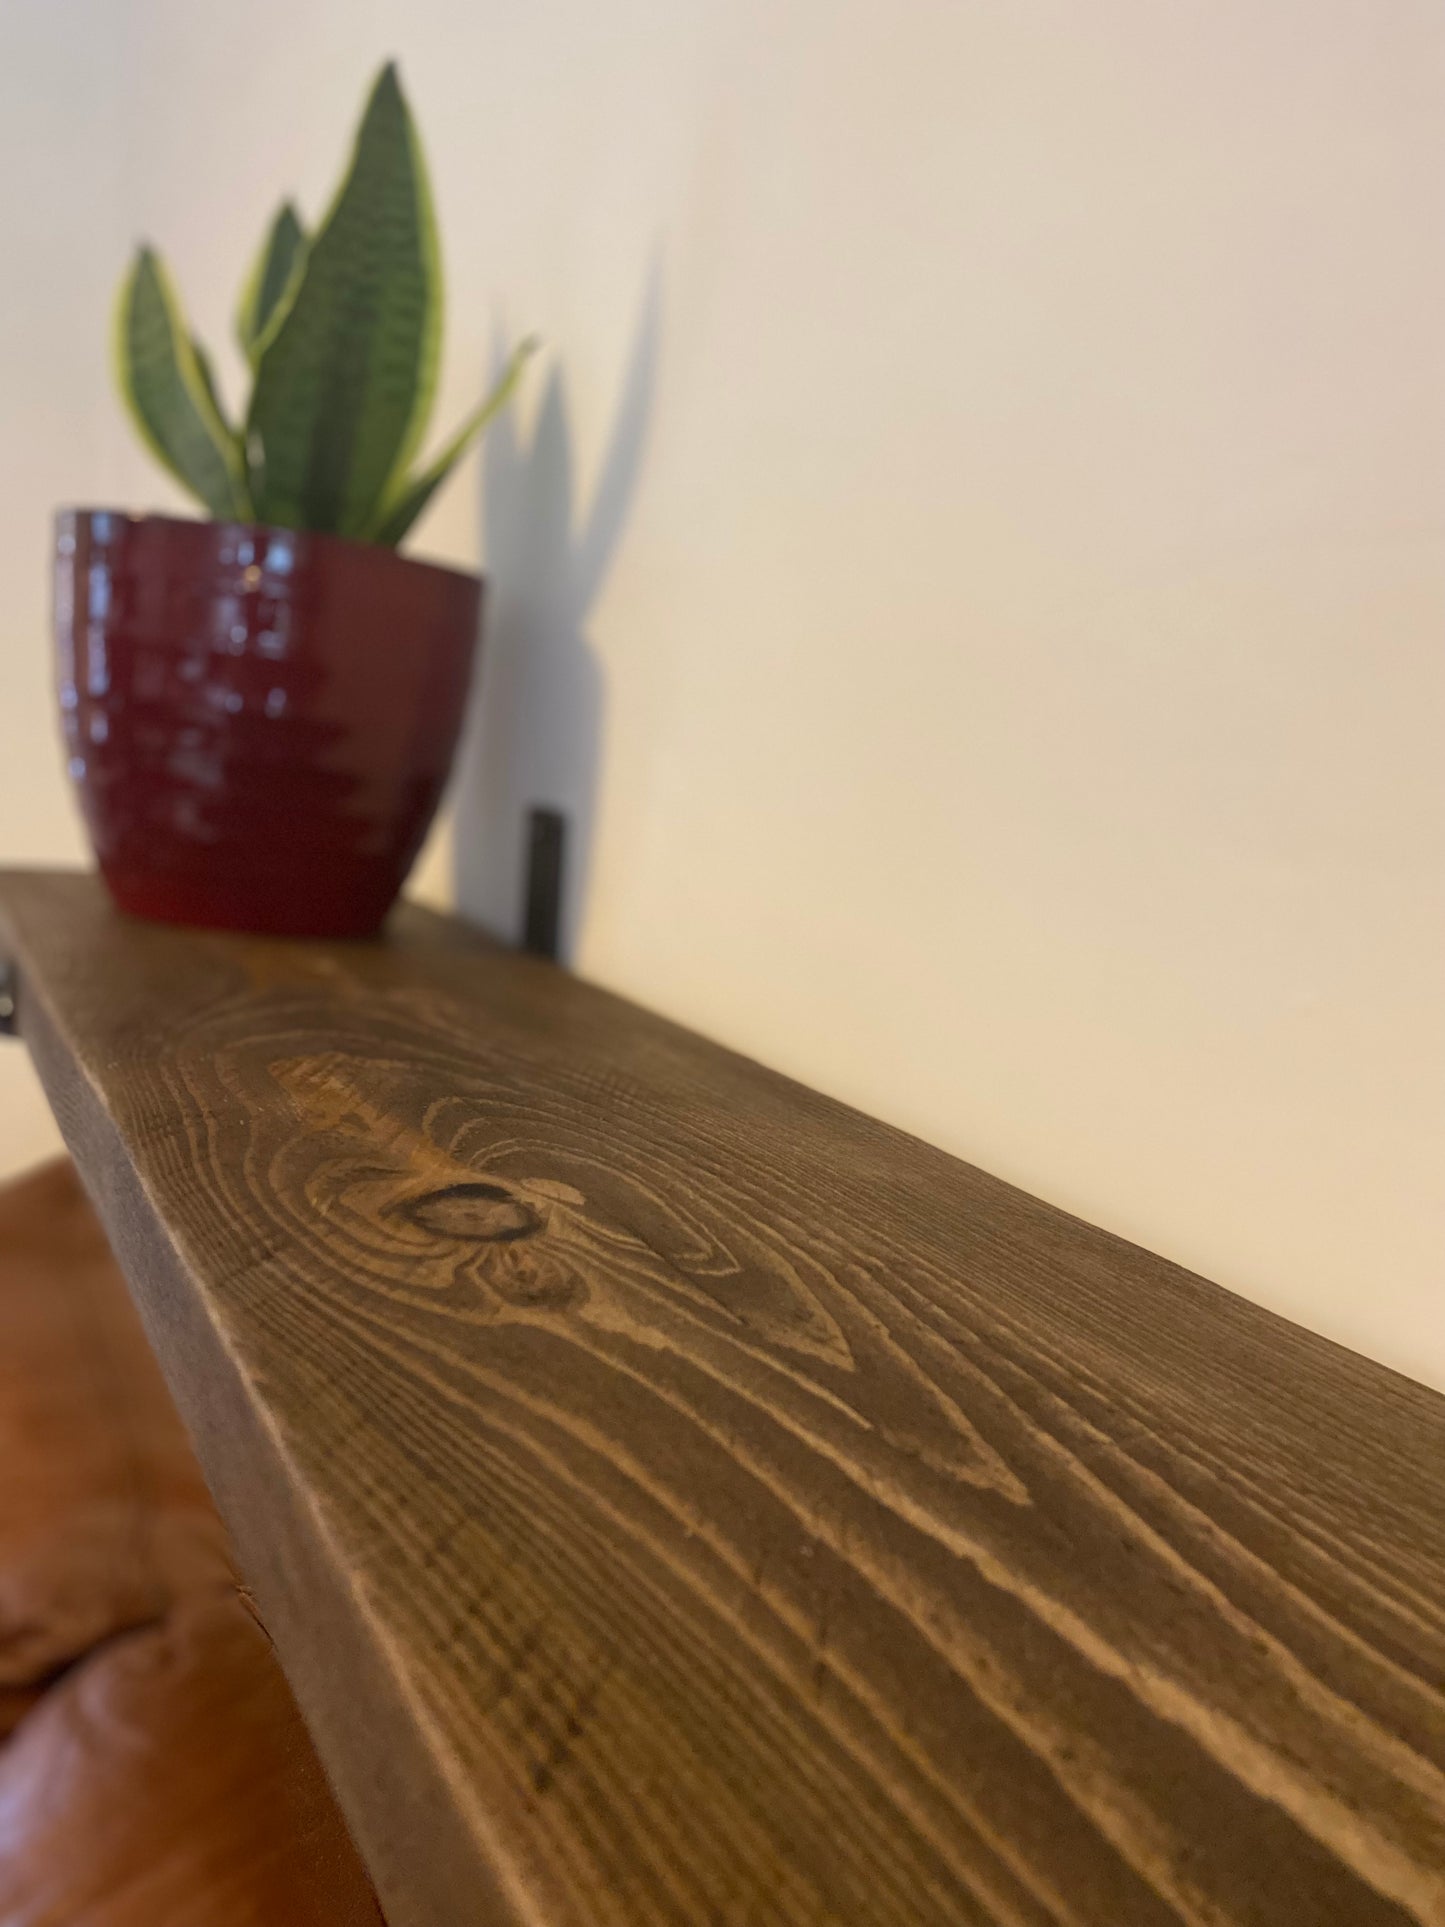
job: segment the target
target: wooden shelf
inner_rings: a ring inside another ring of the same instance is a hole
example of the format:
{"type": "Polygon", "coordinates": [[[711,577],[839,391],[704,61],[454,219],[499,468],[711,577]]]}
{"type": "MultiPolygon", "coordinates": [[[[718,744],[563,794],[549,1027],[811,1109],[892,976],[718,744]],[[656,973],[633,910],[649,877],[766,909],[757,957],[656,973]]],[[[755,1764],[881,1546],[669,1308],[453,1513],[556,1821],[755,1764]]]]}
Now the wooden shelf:
{"type": "Polygon", "coordinates": [[[0,925],[18,972],[19,1024],[120,1255],[265,1617],[395,1927],[505,1923],[1080,1927],[1383,1927],[1445,1919],[1445,1400],[978,1172],[557,971],[414,909],[377,945],[282,944],[129,924],[79,875],[0,877],[0,925]]]}

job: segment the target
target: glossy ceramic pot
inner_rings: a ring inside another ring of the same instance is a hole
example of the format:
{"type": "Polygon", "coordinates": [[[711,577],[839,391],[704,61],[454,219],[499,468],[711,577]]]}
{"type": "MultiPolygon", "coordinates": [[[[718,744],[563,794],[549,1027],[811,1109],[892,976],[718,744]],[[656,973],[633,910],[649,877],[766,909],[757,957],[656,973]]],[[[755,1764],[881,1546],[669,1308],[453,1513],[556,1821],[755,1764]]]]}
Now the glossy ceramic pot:
{"type": "Polygon", "coordinates": [[[106,883],[122,911],[170,922],[296,935],[361,936],[376,931],[398,892],[433,817],[454,755],[478,638],[482,585],[477,577],[404,558],[384,547],[266,527],[74,509],[57,517],[55,612],[59,701],[70,769],[106,883]]]}

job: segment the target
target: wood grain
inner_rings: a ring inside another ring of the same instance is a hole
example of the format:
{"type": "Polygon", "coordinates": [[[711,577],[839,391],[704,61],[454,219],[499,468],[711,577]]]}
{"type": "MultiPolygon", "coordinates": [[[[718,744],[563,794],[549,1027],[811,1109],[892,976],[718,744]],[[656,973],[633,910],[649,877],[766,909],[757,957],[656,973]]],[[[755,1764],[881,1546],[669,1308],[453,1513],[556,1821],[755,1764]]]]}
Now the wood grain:
{"type": "Polygon", "coordinates": [[[1445,1400],[924,1146],[558,972],[414,910],[377,946],[294,945],[123,923],[87,878],[12,874],[0,880],[0,911],[20,973],[20,1025],[119,1250],[259,1600],[395,1926],[485,1923],[1082,1927],[1362,1927],[1445,1922],[1445,1400]]]}

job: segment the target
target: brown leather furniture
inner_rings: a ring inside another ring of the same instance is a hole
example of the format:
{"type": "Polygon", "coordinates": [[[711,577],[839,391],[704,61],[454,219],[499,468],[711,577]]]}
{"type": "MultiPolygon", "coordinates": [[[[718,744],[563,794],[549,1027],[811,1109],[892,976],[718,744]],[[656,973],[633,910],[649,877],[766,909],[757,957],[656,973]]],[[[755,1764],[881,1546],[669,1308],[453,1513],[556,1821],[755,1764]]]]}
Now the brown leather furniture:
{"type": "Polygon", "coordinates": [[[101,1231],[67,1161],[0,1188],[0,1927],[379,1927],[381,1914],[266,1636],[235,1577],[222,1528],[101,1231]]]}

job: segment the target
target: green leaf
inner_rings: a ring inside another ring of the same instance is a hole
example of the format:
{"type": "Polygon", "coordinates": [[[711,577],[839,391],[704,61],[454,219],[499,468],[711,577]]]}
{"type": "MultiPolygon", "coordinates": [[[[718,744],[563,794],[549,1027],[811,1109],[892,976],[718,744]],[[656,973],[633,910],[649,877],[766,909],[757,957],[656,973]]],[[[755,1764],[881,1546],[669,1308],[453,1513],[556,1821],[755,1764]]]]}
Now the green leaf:
{"type": "Polygon", "coordinates": [[[294,296],[303,273],[307,246],[305,231],[293,204],[287,200],[275,215],[243,290],[236,317],[236,335],[244,354],[254,368],[270,332],[274,332],[294,296]]]}
{"type": "Polygon", "coordinates": [[[434,391],[440,339],[441,286],[434,218],[424,162],[393,64],[377,80],[361,123],[348,173],[308,253],[304,274],[288,309],[262,348],[247,426],[247,444],[259,464],[258,511],[263,519],[285,526],[360,534],[422,438],[434,391]]]}
{"type": "Polygon", "coordinates": [[[535,337],[528,337],[518,346],[493,390],[428,466],[392,487],[364,534],[367,540],[393,547],[404,538],[435,492],[482,429],[510,401],[526,363],[541,344],[535,337]]]}
{"type": "Polygon", "coordinates": [[[215,404],[211,383],[199,363],[179,303],[160,260],[152,249],[142,246],[122,284],[117,308],[115,349],[118,384],[140,432],[160,461],[216,518],[249,517],[250,508],[237,447],[215,404]]]}
{"type": "Polygon", "coordinates": [[[236,432],[229,421],[219,391],[210,357],[198,338],[192,337],[191,347],[199,377],[207,399],[217,418],[233,441],[236,432]]]}

